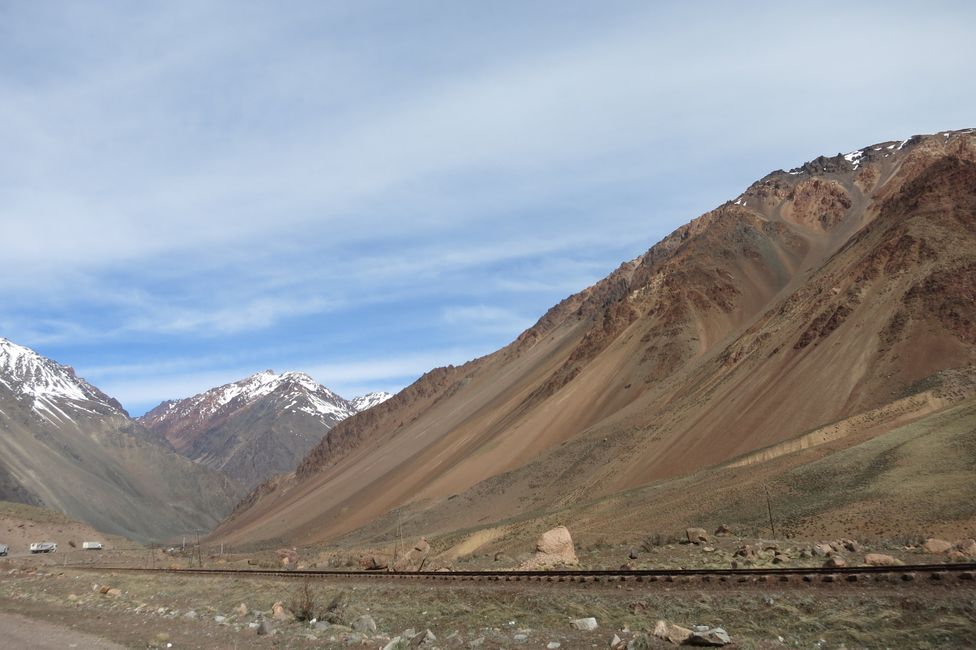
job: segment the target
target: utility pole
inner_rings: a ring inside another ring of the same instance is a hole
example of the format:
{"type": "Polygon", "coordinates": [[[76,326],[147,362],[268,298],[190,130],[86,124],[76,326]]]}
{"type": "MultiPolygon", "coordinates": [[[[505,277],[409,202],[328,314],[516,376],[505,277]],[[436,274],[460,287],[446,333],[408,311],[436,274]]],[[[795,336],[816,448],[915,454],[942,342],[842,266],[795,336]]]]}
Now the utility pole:
{"type": "Polygon", "coordinates": [[[776,536],[775,527],[771,507],[771,503],[768,486],[766,483],[763,483],[763,487],[765,494],[766,498],[767,510],[772,536],[775,540],[776,536]]]}

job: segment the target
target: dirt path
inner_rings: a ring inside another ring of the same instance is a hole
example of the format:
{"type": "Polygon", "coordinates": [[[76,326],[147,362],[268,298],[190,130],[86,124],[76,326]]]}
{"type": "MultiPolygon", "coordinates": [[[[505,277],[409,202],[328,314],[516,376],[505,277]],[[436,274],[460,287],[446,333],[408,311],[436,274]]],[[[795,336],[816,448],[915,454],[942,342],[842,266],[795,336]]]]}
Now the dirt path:
{"type": "Polygon", "coordinates": [[[0,613],[0,639],[3,639],[3,647],[8,650],[61,650],[73,648],[89,650],[120,650],[125,647],[98,637],[64,627],[12,614],[0,613]]]}

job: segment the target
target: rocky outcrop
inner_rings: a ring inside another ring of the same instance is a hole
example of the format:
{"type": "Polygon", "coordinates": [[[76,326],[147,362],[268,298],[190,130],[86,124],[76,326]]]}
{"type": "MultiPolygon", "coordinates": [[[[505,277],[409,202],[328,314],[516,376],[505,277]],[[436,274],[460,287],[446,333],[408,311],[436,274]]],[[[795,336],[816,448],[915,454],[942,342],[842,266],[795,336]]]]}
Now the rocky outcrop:
{"type": "Polygon", "coordinates": [[[569,530],[564,526],[559,526],[542,534],[536,543],[534,556],[523,564],[521,568],[525,570],[538,570],[562,566],[577,566],[579,562],[569,530]]]}

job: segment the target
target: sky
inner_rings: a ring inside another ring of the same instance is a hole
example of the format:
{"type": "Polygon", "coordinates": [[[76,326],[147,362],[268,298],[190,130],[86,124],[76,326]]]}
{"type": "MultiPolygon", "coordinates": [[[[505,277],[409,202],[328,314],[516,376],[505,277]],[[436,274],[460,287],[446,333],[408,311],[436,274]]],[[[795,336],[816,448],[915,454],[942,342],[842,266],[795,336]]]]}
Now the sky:
{"type": "Polygon", "coordinates": [[[347,398],[373,390],[397,391],[431,368],[482,356],[508,343],[562,298],[585,288],[692,218],[734,197],[771,170],[913,134],[976,126],[976,84],[972,83],[976,5],[970,2],[593,2],[303,1],[0,2],[0,334],[69,366],[136,413],[266,369],[304,371],[347,398]]]}

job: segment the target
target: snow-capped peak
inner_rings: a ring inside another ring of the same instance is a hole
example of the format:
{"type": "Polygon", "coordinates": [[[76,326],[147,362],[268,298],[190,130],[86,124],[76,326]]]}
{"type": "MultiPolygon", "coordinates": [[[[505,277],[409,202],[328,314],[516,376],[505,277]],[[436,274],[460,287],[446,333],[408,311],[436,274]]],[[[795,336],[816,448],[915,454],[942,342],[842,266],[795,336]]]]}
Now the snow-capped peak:
{"type": "Polygon", "coordinates": [[[41,355],[30,349],[16,344],[0,336],[0,383],[17,395],[29,398],[33,410],[46,419],[72,419],[63,409],[67,407],[91,412],[89,408],[85,408],[85,403],[96,402],[117,411],[122,411],[119,405],[82,379],[76,376],[73,370],[41,355]]]}
{"type": "Polygon", "coordinates": [[[353,398],[350,403],[357,413],[364,411],[383,402],[393,397],[393,394],[383,391],[375,391],[353,398]]]}
{"type": "Polygon", "coordinates": [[[318,383],[310,376],[301,372],[276,373],[272,370],[265,370],[238,381],[214,388],[184,400],[165,402],[144,417],[157,422],[173,418],[191,417],[197,419],[207,418],[223,410],[231,410],[243,407],[273,393],[283,404],[283,411],[300,411],[332,421],[339,421],[357,412],[346,400],[318,383]]]}

